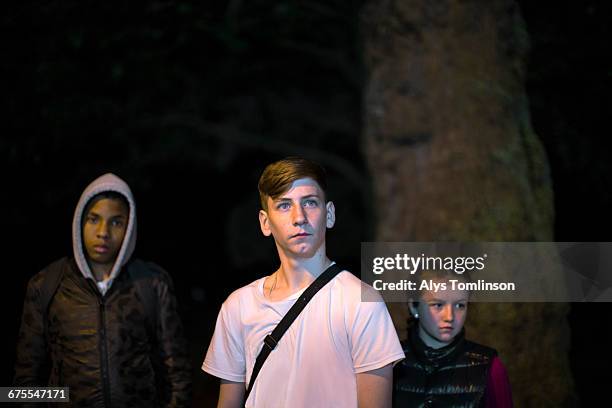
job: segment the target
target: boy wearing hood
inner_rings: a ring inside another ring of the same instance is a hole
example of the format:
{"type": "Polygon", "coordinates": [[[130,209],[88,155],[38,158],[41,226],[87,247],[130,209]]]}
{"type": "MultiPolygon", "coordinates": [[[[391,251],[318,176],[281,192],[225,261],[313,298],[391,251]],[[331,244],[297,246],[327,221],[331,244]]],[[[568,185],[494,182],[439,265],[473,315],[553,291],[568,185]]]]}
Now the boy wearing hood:
{"type": "Polygon", "coordinates": [[[56,261],[33,277],[28,284],[18,342],[14,386],[69,386],[70,402],[77,406],[114,407],[188,406],[190,402],[191,372],[170,276],[157,265],[131,258],[136,242],[136,208],[131,190],[125,182],[113,174],[106,174],[93,181],[84,191],[75,210],[72,227],[73,255],[56,261]]]}

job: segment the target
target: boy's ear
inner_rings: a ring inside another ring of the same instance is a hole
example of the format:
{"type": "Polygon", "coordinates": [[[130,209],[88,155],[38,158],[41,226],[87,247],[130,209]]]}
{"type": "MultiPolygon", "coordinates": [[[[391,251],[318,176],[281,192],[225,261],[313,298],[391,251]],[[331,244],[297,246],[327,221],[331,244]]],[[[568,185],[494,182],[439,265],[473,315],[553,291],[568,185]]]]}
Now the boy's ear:
{"type": "Polygon", "coordinates": [[[329,229],[333,227],[335,223],[335,207],[332,201],[328,201],[326,204],[326,227],[329,229]]]}
{"type": "Polygon", "coordinates": [[[267,213],[263,210],[259,210],[259,218],[260,226],[262,233],[266,236],[270,236],[271,234],[271,230],[269,225],[269,221],[267,213]]]}
{"type": "Polygon", "coordinates": [[[417,308],[419,303],[412,298],[410,298],[408,304],[410,312],[412,315],[413,316],[418,316],[418,310],[417,308]]]}

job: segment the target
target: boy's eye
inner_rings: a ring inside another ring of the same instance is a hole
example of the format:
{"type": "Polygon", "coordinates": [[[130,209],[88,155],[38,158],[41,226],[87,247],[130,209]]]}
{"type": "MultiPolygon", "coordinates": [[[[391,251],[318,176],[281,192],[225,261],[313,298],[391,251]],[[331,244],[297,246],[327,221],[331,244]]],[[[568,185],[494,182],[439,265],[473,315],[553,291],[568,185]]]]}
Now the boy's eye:
{"type": "Polygon", "coordinates": [[[112,220],[111,223],[112,226],[123,226],[123,221],[121,220],[112,220]]]}
{"type": "Polygon", "coordinates": [[[96,223],[98,220],[98,218],[94,216],[87,216],[86,219],[87,222],[90,223],[96,223]]]}
{"type": "Polygon", "coordinates": [[[290,206],[290,204],[286,202],[282,202],[278,204],[276,208],[280,210],[285,210],[289,208],[290,206]]]}
{"type": "Polygon", "coordinates": [[[458,309],[465,309],[467,305],[464,303],[459,303],[454,306],[458,309]]]}
{"type": "Polygon", "coordinates": [[[308,199],[304,201],[304,206],[309,207],[315,207],[319,204],[318,203],[316,200],[312,199],[308,199]]]}

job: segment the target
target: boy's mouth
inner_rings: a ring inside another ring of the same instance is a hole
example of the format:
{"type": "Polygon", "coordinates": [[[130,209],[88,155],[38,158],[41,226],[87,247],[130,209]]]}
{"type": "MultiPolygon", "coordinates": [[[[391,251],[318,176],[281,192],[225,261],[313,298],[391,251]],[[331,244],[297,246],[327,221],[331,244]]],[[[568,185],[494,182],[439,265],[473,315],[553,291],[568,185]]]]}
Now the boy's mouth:
{"type": "Polygon", "coordinates": [[[93,247],[95,252],[101,254],[107,253],[109,251],[109,247],[105,245],[96,245],[93,247]]]}

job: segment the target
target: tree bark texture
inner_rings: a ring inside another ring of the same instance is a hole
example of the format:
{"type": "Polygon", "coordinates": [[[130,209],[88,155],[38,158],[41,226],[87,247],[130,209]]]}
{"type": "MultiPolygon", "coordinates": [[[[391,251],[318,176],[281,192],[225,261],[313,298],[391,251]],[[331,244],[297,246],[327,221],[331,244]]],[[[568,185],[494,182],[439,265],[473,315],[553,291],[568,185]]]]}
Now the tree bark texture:
{"type": "MultiPolygon", "coordinates": [[[[553,241],[553,212],[552,188],[546,154],[531,126],[524,82],[528,37],[519,9],[513,0],[369,0],[363,8],[362,27],[365,60],[368,76],[364,99],[364,149],[372,177],[377,241],[553,241]]],[[[471,304],[467,325],[468,338],[496,348],[508,369],[516,406],[558,407],[571,404],[573,388],[568,361],[569,331],[566,319],[568,304],[535,303],[529,304],[488,304],[471,304]]],[[[401,338],[406,337],[407,304],[388,304],[401,338]]]]}

